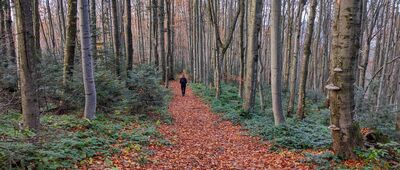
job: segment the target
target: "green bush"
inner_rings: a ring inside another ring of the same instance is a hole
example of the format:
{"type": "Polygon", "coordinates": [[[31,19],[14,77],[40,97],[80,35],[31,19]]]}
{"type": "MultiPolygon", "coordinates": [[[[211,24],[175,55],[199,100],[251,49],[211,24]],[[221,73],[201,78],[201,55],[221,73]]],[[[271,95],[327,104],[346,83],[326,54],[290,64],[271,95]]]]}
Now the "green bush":
{"type": "Polygon", "coordinates": [[[137,111],[142,112],[154,111],[154,109],[165,105],[164,96],[167,96],[168,91],[164,89],[164,88],[160,86],[161,79],[160,72],[157,71],[153,65],[139,65],[132,70],[129,74],[127,82],[127,85],[130,92],[129,95],[125,95],[126,100],[127,98],[126,106],[129,112],[133,112],[137,111]]]}

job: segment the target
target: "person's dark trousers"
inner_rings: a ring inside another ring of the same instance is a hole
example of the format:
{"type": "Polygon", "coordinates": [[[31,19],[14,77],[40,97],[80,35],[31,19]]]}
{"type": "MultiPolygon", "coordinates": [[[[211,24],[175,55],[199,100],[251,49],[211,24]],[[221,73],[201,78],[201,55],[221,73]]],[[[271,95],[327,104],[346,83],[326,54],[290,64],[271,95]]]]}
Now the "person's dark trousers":
{"type": "Polygon", "coordinates": [[[181,85],[182,96],[185,96],[186,86],[181,85]]]}

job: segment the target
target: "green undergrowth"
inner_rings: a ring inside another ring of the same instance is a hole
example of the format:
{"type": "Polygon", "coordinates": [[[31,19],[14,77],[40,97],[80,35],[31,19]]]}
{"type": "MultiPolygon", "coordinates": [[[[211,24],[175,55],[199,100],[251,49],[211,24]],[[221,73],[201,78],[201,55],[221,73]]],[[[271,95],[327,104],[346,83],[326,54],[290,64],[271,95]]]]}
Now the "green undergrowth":
{"type": "Polygon", "coordinates": [[[82,119],[78,114],[64,115],[45,115],[41,117],[42,129],[38,134],[30,131],[19,130],[18,124],[21,120],[21,114],[17,113],[0,115],[0,120],[8,120],[2,122],[0,129],[1,140],[0,147],[0,169],[44,169],[75,168],[82,160],[99,155],[108,157],[119,152],[126,147],[132,146],[134,143],[136,147],[147,146],[151,140],[159,145],[168,144],[156,129],[161,120],[152,119],[145,115],[115,114],[98,114],[95,120],[82,119]]]}
{"type": "Polygon", "coordinates": [[[274,126],[274,123],[272,110],[270,93],[269,88],[264,88],[265,90],[264,94],[265,98],[264,111],[261,111],[259,100],[258,98],[257,101],[256,108],[254,113],[247,114],[242,111],[242,102],[238,94],[238,90],[236,86],[228,84],[222,84],[222,93],[219,99],[215,98],[214,90],[207,87],[201,84],[192,84],[192,88],[196,95],[200,96],[206,103],[210,104],[213,112],[220,114],[223,119],[231,121],[234,123],[242,125],[252,135],[258,136],[273,143],[276,148],[282,147],[292,149],[305,149],[309,148],[316,149],[326,148],[330,146],[332,142],[329,129],[328,130],[329,114],[329,110],[322,107],[322,102],[317,100],[315,96],[307,96],[312,99],[307,99],[306,116],[304,120],[300,121],[294,118],[287,118],[285,124],[280,126],[274,126]]]}
{"type": "MultiPolygon", "coordinates": [[[[82,118],[82,114],[84,97],[79,74],[74,74],[76,79],[71,84],[72,91],[67,95],[61,95],[60,85],[52,81],[43,81],[52,83],[42,85],[48,89],[46,94],[47,102],[47,107],[42,107],[41,124],[41,129],[37,133],[26,130],[21,130],[22,115],[17,111],[9,111],[5,113],[0,113],[0,169],[76,169],[80,164],[85,164],[95,156],[99,156],[107,160],[111,156],[124,150],[134,149],[139,155],[136,161],[140,163],[146,163],[146,157],[153,152],[146,149],[148,144],[164,145],[169,144],[156,129],[162,123],[173,123],[167,108],[172,93],[160,85],[162,75],[150,65],[140,65],[133,69],[126,81],[118,80],[108,69],[100,68],[96,73],[96,83],[98,103],[96,119],[90,120],[82,118]],[[60,97],[64,99],[67,107],[63,112],[56,112],[60,97]]],[[[59,70],[52,73],[59,73],[59,70]]]]}

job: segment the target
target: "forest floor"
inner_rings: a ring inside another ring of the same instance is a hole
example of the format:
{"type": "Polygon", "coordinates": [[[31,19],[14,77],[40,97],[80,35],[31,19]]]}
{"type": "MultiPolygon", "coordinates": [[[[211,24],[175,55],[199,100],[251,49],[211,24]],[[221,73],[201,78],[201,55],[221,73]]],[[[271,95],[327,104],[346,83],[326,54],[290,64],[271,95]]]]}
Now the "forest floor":
{"type": "MultiPolygon", "coordinates": [[[[170,141],[171,145],[150,145],[149,147],[153,154],[146,159],[146,163],[139,163],[134,160],[128,160],[137,157],[135,151],[127,152],[122,152],[121,155],[113,156],[112,161],[113,166],[119,169],[224,169],[312,169],[314,168],[300,162],[304,157],[300,154],[287,151],[273,152],[269,150],[271,144],[256,137],[249,136],[247,132],[237,125],[233,125],[231,122],[222,120],[219,116],[211,112],[209,106],[202,102],[201,99],[193,94],[190,88],[187,89],[186,96],[181,96],[180,87],[179,82],[173,82],[169,85],[173,92],[173,98],[169,105],[169,111],[172,115],[174,122],[173,124],[161,124],[158,129],[165,138],[170,141]]],[[[98,164],[93,167],[88,167],[96,169],[102,167],[98,164]]]]}

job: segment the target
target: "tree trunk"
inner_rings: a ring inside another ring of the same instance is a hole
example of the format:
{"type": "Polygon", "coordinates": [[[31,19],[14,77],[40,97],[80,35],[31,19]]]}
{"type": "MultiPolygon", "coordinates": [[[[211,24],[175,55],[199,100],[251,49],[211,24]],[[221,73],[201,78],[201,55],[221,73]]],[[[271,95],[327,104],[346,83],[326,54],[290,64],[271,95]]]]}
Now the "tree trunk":
{"type": "Polygon", "coordinates": [[[357,156],[354,152],[355,148],[360,145],[360,137],[358,125],[353,120],[355,107],[354,94],[355,72],[356,62],[356,58],[360,45],[360,19],[361,5],[360,0],[348,0],[344,1],[336,1],[335,5],[336,11],[336,17],[333,29],[333,51],[330,69],[330,84],[325,87],[329,90],[329,96],[331,115],[331,122],[330,129],[332,130],[333,144],[333,150],[336,155],[346,159],[350,158],[354,160],[357,156]]]}
{"type": "Polygon", "coordinates": [[[216,61],[215,67],[216,67],[214,71],[214,79],[216,91],[216,98],[219,98],[221,91],[220,83],[221,81],[221,72],[223,64],[223,62],[225,54],[231,43],[233,38],[233,33],[235,29],[236,25],[240,13],[239,9],[233,18],[232,24],[230,25],[229,32],[226,34],[225,41],[222,40],[221,35],[219,28],[218,13],[218,8],[213,0],[208,0],[209,7],[209,11],[211,22],[214,28],[216,43],[215,41],[216,46],[215,63],[216,61]]]}
{"type": "Polygon", "coordinates": [[[296,25],[295,44],[294,52],[291,65],[290,78],[290,87],[289,92],[290,90],[288,105],[287,112],[287,116],[291,118],[294,109],[295,93],[296,89],[297,69],[298,62],[298,58],[300,54],[301,38],[301,37],[302,15],[304,6],[306,2],[306,0],[300,0],[299,2],[299,6],[297,12],[297,21],[296,25]]]}
{"type": "Polygon", "coordinates": [[[286,53],[284,65],[284,87],[286,90],[289,86],[290,71],[290,67],[292,56],[293,51],[292,47],[293,41],[293,25],[294,19],[293,21],[294,15],[294,5],[295,7],[294,1],[289,0],[288,5],[289,12],[288,19],[287,31],[286,40],[286,44],[287,48],[286,49],[286,53]]]}
{"type": "Polygon", "coordinates": [[[128,62],[127,64],[128,78],[129,76],[129,71],[131,71],[133,66],[133,50],[132,41],[131,16],[131,0],[125,0],[125,20],[124,24],[125,28],[125,54],[127,58],[128,62]]]}
{"type": "Polygon", "coordinates": [[[167,76],[167,69],[166,71],[167,64],[167,60],[165,50],[165,45],[164,40],[165,42],[164,29],[164,19],[165,15],[164,8],[164,0],[159,0],[158,4],[159,6],[159,21],[158,19],[159,25],[159,49],[161,62],[161,66],[163,81],[165,82],[165,86],[168,87],[167,76]]]}
{"type": "Polygon", "coordinates": [[[111,0],[112,12],[112,18],[113,36],[113,46],[115,58],[115,69],[117,76],[121,76],[121,60],[122,56],[121,51],[120,32],[118,19],[117,4],[117,0],[111,0]]]}
{"type": "Polygon", "coordinates": [[[55,39],[55,34],[53,24],[52,15],[50,7],[49,0],[46,0],[46,7],[48,16],[48,20],[50,35],[50,39],[53,50],[57,49],[56,48],[55,39]]]}
{"type": "Polygon", "coordinates": [[[309,59],[311,55],[311,46],[314,29],[314,23],[316,12],[317,4],[317,0],[311,0],[310,10],[309,14],[307,31],[305,43],[304,47],[304,51],[301,68],[301,73],[299,86],[300,86],[298,94],[298,102],[297,115],[299,119],[303,119],[304,117],[305,98],[306,88],[307,79],[308,71],[309,59]]]}
{"type": "Polygon", "coordinates": [[[158,12],[158,0],[152,0],[152,7],[153,17],[152,15],[153,29],[152,27],[153,35],[152,42],[154,43],[153,50],[153,56],[155,60],[155,65],[158,70],[159,63],[158,46],[158,12]]]}
{"type": "Polygon", "coordinates": [[[97,57],[97,29],[96,25],[97,21],[96,14],[96,0],[90,0],[90,23],[91,41],[91,52],[93,60],[96,61],[97,57]]]}
{"type": "Polygon", "coordinates": [[[69,88],[69,81],[71,81],[73,74],[74,61],[75,53],[76,41],[77,23],[77,16],[76,18],[77,10],[77,0],[68,0],[67,22],[66,35],[66,39],[64,53],[63,77],[63,79],[64,92],[67,92],[69,88]]]}
{"type": "Polygon", "coordinates": [[[259,55],[259,49],[260,45],[259,36],[262,20],[262,7],[263,3],[262,0],[251,0],[249,3],[249,13],[247,21],[248,21],[248,31],[247,38],[248,42],[247,47],[247,54],[246,59],[247,57],[246,69],[247,67],[246,78],[244,84],[243,109],[247,113],[252,113],[254,110],[256,91],[257,85],[257,71],[259,55]]]}
{"type": "Polygon", "coordinates": [[[284,123],[285,121],[283,114],[282,103],[282,84],[281,79],[282,75],[281,66],[282,50],[279,42],[281,38],[281,20],[280,22],[281,16],[281,0],[273,0],[271,6],[272,4],[272,15],[271,22],[272,20],[271,33],[271,82],[272,104],[272,108],[274,116],[274,121],[276,126],[284,123]]]}
{"type": "Polygon", "coordinates": [[[167,54],[168,64],[167,70],[168,72],[167,81],[173,79],[174,72],[173,61],[174,53],[173,55],[174,50],[173,39],[173,25],[172,27],[173,21],[173,11],[170,10],[172,10],[173,0],[166,0],[167,10],[167,21],[168,45],[168,56],[167,54]]]}
{"type": "Polygon", "coordinates": [[[94,70],[93,65],[93,59],[91,53],[91,43],[89,13],[89,2],[86,0],[79,0],[78,7],[79,11],[80,25],[81,51],[82,63],[82,67],[84,87],[85,95],[85,102],[84,117],[88,119],[94,119],[96,118],[95,114],[96,110],[96,91],[94,78],[93,74],[94,70]]]}
{"type": "MultiPolygon", "coordinates": [[[[32,0],[33,5],[33,9],[32,14],[33,18],[34,42],[34,47],[36,54],[37,55],[41,55],[40,37],[40,24],[41,22],[39,10],[39,0],[32,0]]],[[[38,56],[37,60],[39,58],[38,56]]],[[[40,62],[39,60],[38,62],[40,62]]]]}
{"type": "Polygon", "coordinates": [[[16,59],[15,46],[13,36],[13,32],[11,11],[11,7],[9,2],[6,2],[4,8],[4,19],[5,23],[4,28],[5,33],[4,33],[6,41],[6,55],[8,58],[8,62],[9,64],[14,66],[16,63],[16,59]]]}
{"type": "Polygon", "coordinates": [[[245,62],[246,58],[245,53],[245,32],[244,28],[246,24],[245,21],[245,14],[246,4],[245,0],[240,0],[239,2],[240,14],[239,19],[240,17],[239,34],[240,38],[239,42],[240,50],[240,70],[239,89],[239,96],[242,97],[243,97],[243,87],[245,75],[245,62]]]}
{"type": "Polygon", "coordinates": [[[20,59],[19,69],[20,73],[21,97],[21,106],[23,115],[24,127],[35,130],[39,130],[40,122],[40,112],[39,108],[38,99],[36,79],[36,75],[37,71],[36,67],[39,61],[39,57],[36,52],[36,48],[34,39],[35,37],[34,29],[32,11],[36,11],[37,6],[31,1],[25,1],[17,0],[15,3],[17,26],[17,42],[18,56],[20,59]]]}

